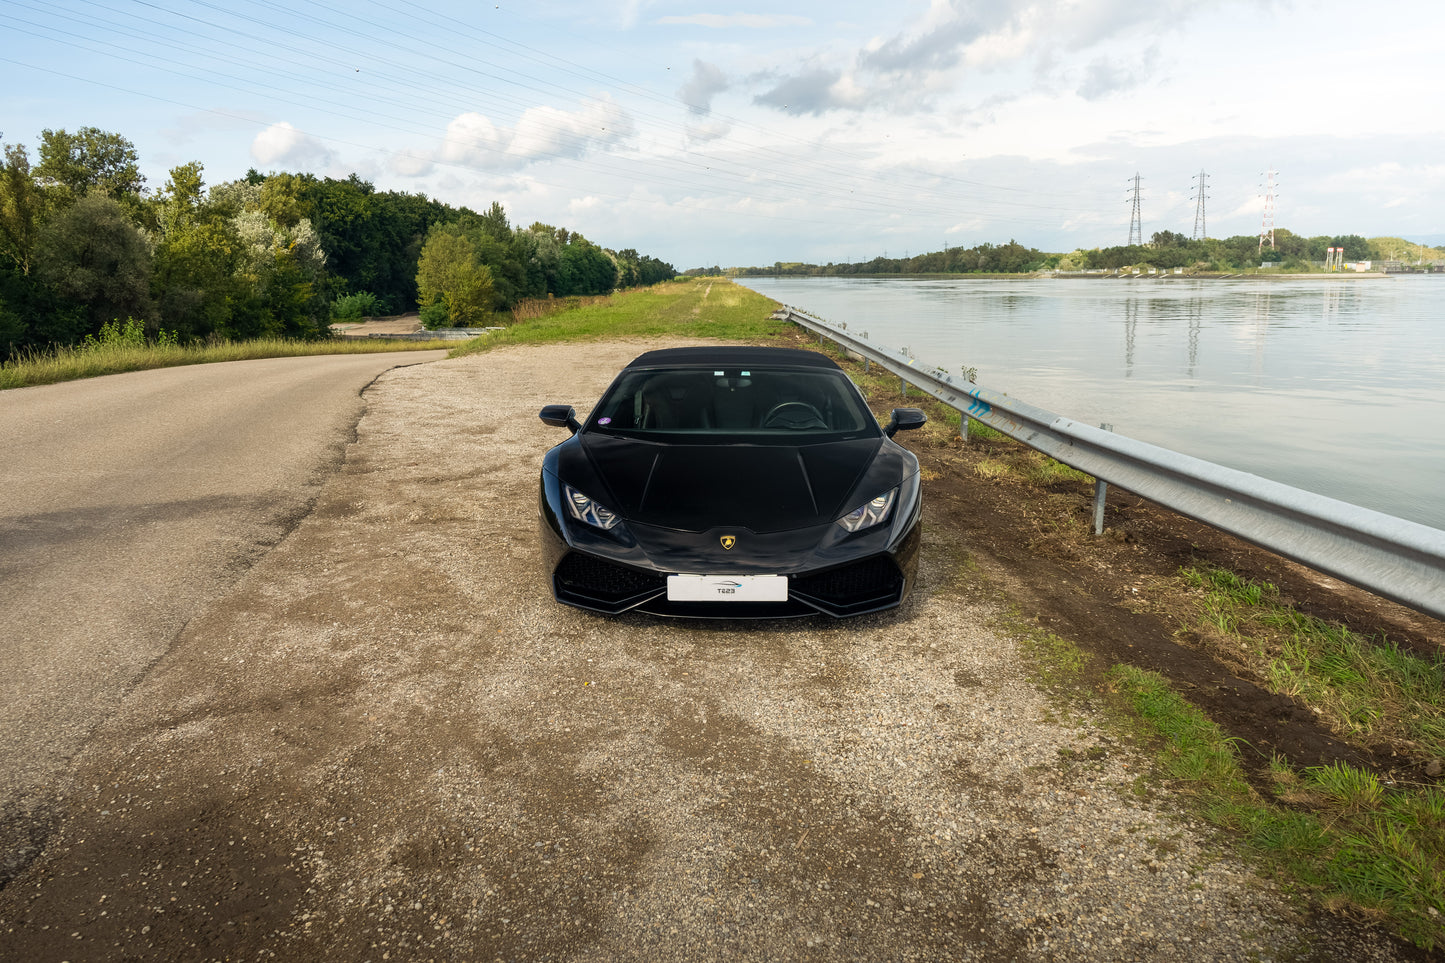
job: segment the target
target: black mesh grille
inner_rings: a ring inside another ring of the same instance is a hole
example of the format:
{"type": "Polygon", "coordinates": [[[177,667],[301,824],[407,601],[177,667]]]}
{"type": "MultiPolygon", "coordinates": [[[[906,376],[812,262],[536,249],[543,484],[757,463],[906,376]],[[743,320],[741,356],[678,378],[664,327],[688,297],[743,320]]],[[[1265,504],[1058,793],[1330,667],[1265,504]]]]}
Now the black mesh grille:
{"type": "Polygon", "coordinates": [[[559,591],[607,601],[619,601],[665,588],[666,578],[662,574],[628,568],[594,556],[569,553],[555,569],[556,584],[559,591]]]}
{"type": "Polygon", "coordinates": [[[901,592],[904,580],[899,568],[889,556],[880,555],[817,574],[794,577],[791,588],[795,593],[807,596],[821,602],[847,606],[896,595],[901,592]]]}

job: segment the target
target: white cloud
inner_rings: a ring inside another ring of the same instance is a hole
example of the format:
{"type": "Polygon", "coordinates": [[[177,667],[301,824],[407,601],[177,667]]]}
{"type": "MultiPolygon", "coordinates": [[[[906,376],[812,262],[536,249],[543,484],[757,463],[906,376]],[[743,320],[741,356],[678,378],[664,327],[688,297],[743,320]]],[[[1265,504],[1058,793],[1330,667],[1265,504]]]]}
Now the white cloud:
{"type": "Polygon", "coordinates": [[[619,144],[632,135],[633,127],[630,117],[610,100],[596,100],[579,111],[569,112],[550,107],[531,108],[524,113],[515,129],[507,152],[511,157],[527,161],[551,158],[580,158],[594,149],[619,144]]]}
{"type": "Polygon", "coordinates": [[[715,65],[699,60],[694,60],[693,76],[678,90],[678,97],[692,113],[705,116],[711,112],[711,100],[718,94],[728,90],[729,83],[723,71],[715,65]]]}
{"type": "Polygon", "coordinates": [[[430,152],[411,149],[392,153],[388,167],[401,177],[422,177],[431,173],[434,163],[494,172],[516,172],[532,164],[553,160],[575,160],[628,142],[636,132],[631,116],[609,98],[598,98],[571,112],[550,106],[532,107],[523,113],[513,128],[501,127],[484,115],[473,111],[458,115],[449,122],[440,147],[430,152]]]}
{"type": "Polygon", "coordinates": [[[278,122],[265,129],[253,140],[250,151],[253,158],[262,165],[272,166],[276,165],[303,168],[329,165],[332,161],[332,152],[320,140],[297,129],[288,122],[278,122]]]}
{"type": "Polygon", "coordinates": [[[390,156],[387,166],[389,170],[403,177],[420,177],[431,173],[435,167],[433,159],[424,153],[412,150],[403,150],[394,153],[390,156]]]}
{"type": "Polygon", "coordinates": [[[498,166],[508,138],[485,116],[473,111],[456,116],[448,125],[442,146],[437,153],[437,159],[447,163],[491,169],[498,166]]]}

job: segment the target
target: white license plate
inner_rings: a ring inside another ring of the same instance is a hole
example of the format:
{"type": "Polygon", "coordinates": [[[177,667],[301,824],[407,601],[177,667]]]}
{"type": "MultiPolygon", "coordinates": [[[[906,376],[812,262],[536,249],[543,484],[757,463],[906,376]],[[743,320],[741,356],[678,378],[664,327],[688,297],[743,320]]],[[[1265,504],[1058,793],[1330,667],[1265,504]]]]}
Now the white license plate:
{"type": "Polygon", "coordinates": [[[669,601],[780,602],[787,600],[788,582],[786,575],[749,575],[727,576],[689,575],[670,575],[667,580],[667,597],[669,601]]]}

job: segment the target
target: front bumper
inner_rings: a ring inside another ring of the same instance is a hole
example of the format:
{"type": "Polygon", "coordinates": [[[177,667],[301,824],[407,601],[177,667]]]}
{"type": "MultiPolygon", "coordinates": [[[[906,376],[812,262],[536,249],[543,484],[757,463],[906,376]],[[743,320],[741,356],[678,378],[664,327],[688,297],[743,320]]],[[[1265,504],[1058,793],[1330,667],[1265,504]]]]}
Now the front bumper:
{"type": "Polygon", "coordinates": [[[916,574],[920,535],[918,501],[907,507],[912,511],[881,530],[818,550],[819,536],[814,529],[785,537],[749,536],[749,543],[760,547],[754,553],[730,555],[698,550],[697,543],[715,544],[714,534],[686,534],[687,543],[667,548],[669,534],[647,529],[647,549],[630,535],[620,542],[558,516],[544,478],[540,503],[540,528],[545,568],[556,601],[609,615],[636,610],[659,616],[729,619],[782,618],[822,614],[840,618],[882,611],[900,605],[911,590],[916,574]],[[683,571],[713,574],[783,573],[789,579],[786,602],[674,602],[667,599],[667,576],[683,571]]]}

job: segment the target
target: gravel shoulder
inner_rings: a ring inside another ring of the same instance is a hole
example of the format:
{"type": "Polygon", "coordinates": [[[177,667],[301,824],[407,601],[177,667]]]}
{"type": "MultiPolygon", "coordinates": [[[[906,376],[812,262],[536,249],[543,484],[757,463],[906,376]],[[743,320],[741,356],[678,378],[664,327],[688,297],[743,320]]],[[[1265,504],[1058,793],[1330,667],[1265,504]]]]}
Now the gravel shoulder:
{"type": "Polygon", "coordinates": [[[553,604],[542,580],[536,542],[536,474],[542,453],[563,436],[536,420],[542,403],[566,402],[586,411],[619,366],[653,344],[596,343],[514,348],[390,371],[369,388],[355,441],[306,518],[220,601],[191,620],[172,647],[90,740],[46,851],[0,892],[0,959],[577,960],[1396,960],[1416,957],[1384,936],[1329,917],[1306,916],[1187,818],[1167,792],[1134,795],[1141,760],[1080,714],[1062,711],[1032,686],[1013,642],[997,628],[1004,603],[959,571],[959,559],[1001,550],[953,521],[961,506],[927,495],[920,588],[900,611],[855,620],[697,625],[632,617],[605,619],[553,604]]]}

